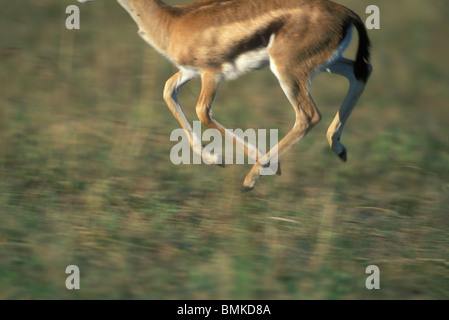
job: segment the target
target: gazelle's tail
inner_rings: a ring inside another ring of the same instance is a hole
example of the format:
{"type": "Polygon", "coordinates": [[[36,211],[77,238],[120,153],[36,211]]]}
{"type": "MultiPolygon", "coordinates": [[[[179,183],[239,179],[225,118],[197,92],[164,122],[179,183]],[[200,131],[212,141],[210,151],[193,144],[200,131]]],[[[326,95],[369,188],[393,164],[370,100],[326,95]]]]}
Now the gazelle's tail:
{"type": "Polygon", "coordinates": [[[369,65],[371,43],[364,25],[359,16],[354,13],[353,23],[357,30],[359,35],[359,44],[357,52],[356,57],[354,68],[355,77],[359,80],[361,80],[366,83],[370,72],[370,63],[369,65]]]}

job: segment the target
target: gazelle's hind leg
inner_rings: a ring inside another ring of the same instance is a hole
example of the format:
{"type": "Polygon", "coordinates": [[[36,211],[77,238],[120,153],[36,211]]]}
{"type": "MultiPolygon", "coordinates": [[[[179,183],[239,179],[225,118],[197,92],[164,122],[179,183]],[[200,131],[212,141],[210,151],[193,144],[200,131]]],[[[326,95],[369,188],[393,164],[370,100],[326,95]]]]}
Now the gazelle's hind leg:
{"type": "MultiPolygon", "coordinates": [[[[330,65],[326,67],[326,71],[332,73],[339,74],[345,77],[349,80],[349,89],[346,97],[340,109],[328,129],[326,137],[332,150],[344,161],[346,162],[347,158],[347,153],[346,149],[340,141],[340,140],[344,126],[365,87],[366,83],[356,78],[354,74],[354,61],[341,57],[330,65]]],[[[370,70],[371,72],[371,66],[369,66],[370,70]]]]}
{"type": "Polygon", "coordinates": [[[261,173],[261,168],[264,167],[263,163],[268,164],[272,161],[277,162],[280,156],[306,135],[320,120],[321,116],[312,99],[308,91],[309,80],[311,75],[304,66],[299,65],[292,69],[285,68],[281,69],[277,68],[276,63],[273,59],[270,62],[270,68],[278,79],[283,90],[294,109],[296,117],[295,122],[293,127],[281,141],[275,146],[263,157],[256,162],[246,177],[242,187],[243,192],[249,191],[253,189],[257,180],[261,173]]]}

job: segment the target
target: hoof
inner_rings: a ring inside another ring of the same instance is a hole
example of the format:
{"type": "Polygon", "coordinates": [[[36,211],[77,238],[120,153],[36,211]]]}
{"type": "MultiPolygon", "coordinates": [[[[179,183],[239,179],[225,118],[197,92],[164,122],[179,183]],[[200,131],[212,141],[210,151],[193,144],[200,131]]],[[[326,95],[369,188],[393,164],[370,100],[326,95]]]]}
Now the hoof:
{"type": "Polygon", "coordinates": [[[241,189],[241,192],[244,193],[251,191],[255,188],[254,187],[250,187],[243,185],[241,189]]]}
{"type": "Polygon", "coordinates": [[[344,162],[347,162],[347,153],[346,149],[342,149],[344,150],[338,155],[340,159],[344,162]]]}
{"type": "Polygon", "coordinates": [[[280,162],[278,162],[278,168],[276,174],[276,175],[281,176],[282,173],[281,170],[280,162]]]}

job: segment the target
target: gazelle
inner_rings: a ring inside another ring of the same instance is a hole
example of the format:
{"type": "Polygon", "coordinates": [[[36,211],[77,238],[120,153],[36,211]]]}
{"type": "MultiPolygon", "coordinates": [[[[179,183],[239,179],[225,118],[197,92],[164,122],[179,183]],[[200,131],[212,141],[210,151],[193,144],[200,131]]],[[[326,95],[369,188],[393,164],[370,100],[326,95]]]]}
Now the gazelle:
{"type": "MultiPolygon", "coordinates": [[[[219,130],[223,136],[231,137],[236,144],[244,149],[247,154],[258,159],[244,180],[242,191],[248,191],[253,189],[263,167],[272,159],[276,159],[302,138],[320,121],[321,117],[309,93],[309,87],[314,76],[318,73],[324,71],[341,75],[349,79],[349,91],[326,134],[331,149],[345,162],[347,158],[347,152],[340,139],[344,125],[363,91],[372,68],[369,62],[370,41],[363,23],[357,14],[342,5],[326,0],[201,0],[186,5],[170,6],[159,0],[117,0],[139,26],[138,34],[148,43],[173,63],[180,70],[166,82],[163,96],[169,108],[188,135],[192,148],[201,155],[203,146],[193,131],[177,99],[178,90],[191,79],[201,77],[202,88],[196,110],[199,119],[207,127],[219,130]],[[212,116],[212,105],[221,81],[234,79],[247,72],[268,66],[277,78],[296,114],[294,126],[277,145],[264,155],[258,149],[231,133],[212,116]],[[353,26],[359,33],[359,43],[355,61],[341,57],[351,40],[353,26]]],[[[207,154],[214,164],[222,164],[222,157],[217,154],[207,154]]],[[[77,0],[83,2],[94,0],[77,0]]]]}

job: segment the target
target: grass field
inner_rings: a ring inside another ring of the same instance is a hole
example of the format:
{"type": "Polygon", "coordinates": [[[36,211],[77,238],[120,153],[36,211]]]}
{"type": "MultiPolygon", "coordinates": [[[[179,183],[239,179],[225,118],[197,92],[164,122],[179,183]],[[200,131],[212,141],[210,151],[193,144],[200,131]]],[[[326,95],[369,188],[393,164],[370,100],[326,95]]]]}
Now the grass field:
{"type": "MultiPolygon", "coordinates": [[[[163,84],[176,70],[137,36],[135,24],[115,1],[99,1],[82,5],[73,0],[12,1],[2,4],[0,18],[0,299],[449,299],[449,63],[448,22],[449,4],[443,0],[341,1],[366,19],[365,7],[376,3],[381,10],[381,30],[370,30],[374,71],[366,90],[346,126],[342,140],[348,149],[348,163],[342,163],[329,148],[324,135],[346,92],[347,82],[338,76],[320,75],[314,81],[311,93],[323,116],[322,122],[281,159],[283,176],[262,176],[253,192],[240,194],[240,187],[251,165],[208,166],[204,165],[173,165],[170,161],[170,133],[179,126],[162,99],[163,84]],[[77,3],[81,11],[81,30],[65,29],[66,6],[77,3]],[[81,273],[81,290],[66,290],[66,266],[77,265],[81,273]],[[380,267],[380,290],[365,289],[366,269],[370,264],[380,267]]],[[[269,69],[252,73],[222,85],[214,106],[214,116],[229,128],[276,128],[283,136],[293,124],[293,111],[269,69]]],[[[190,120],[197,120],[193,109],[200,89],[198,80],[184,86],[179,98],[190,120]]],[[[352,45],[347,55],[355,53],[352,45]]]]}

